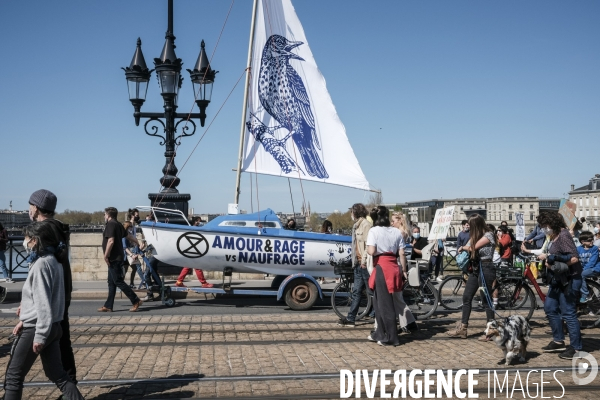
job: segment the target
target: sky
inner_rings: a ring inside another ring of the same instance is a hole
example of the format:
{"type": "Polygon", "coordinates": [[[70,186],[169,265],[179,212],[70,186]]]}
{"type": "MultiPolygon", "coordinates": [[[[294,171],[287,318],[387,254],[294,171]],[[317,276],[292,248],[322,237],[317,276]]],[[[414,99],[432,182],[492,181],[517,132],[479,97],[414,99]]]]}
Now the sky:
{"type": "MultiPolygon", "coordinates": [[[[579,188],[600,171],[597,152],[600,129],[600,2],[588,0],[573,2],[547,0],[487,2],[477,1],[295,0],[294,5],[312,51],[357,158],[372,187],[382,190],[384,203],[469,197],[522,196],[565,197],[572,183],[579,188]]],[[[55,2],[26,0],[0,2],[0,34],[4,39],[0,91],[0,208],[27,209],[30,193],[44,187],[59,196],[57,210],[97,211],[111,205],[120,209],[149,204],[147,193],[159,191],[165,148],[134,124],[123,68],[129,65],[139,36],[148,66],[162,49],[167,23],[167,0],[92,1],[66,0],[55,2]]],[[[186,68],[193,68],[203,38],[217,73],[205,128],[182,140],[175,162],[180,169],[180,192],[192,194],[190,205],[196,213],[224,213],[233,201],[243,95],[242,77],[246,63],[252,4],[251,0],[174,0],[174,19],[177,53],[186,68]]],[[[368,201],[372,193],[343,187],[291,180],[291,197],[287,179],[261,175],[251,187],[252,174],[242,174],[240,209],[298,211],[303,201],[310,202],[313,211],[345,210],[354,203],[368,201]]],[[[160,112],[163,104],[155,73],[142,112],[160,112]]],[[[189,74],[184,71],[178,112],[191,111],[194,101],[189,74]]]]}

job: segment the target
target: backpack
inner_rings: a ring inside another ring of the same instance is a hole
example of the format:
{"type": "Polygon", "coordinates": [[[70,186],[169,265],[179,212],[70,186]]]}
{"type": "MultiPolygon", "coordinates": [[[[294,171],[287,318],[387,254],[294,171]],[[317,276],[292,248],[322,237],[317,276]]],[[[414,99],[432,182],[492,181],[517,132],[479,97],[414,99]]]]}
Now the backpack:
{"type": "Polygon", "coordinates": [[[469,272],[470,260],[470,253],[466,251],[463,251],[457,255],[456,260],[457,264],[461,271],[465,274],[469,272]]]}

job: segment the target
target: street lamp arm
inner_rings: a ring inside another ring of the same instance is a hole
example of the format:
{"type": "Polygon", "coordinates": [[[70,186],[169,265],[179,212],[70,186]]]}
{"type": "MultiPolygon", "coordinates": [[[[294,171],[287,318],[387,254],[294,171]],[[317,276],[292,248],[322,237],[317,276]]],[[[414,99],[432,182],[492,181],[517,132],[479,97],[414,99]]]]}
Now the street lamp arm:
{"type": "Polygon", "coordinates": [[[177,133],[177,127],[183,122],[185,123],[182,127],[181,134],[174,139],[178,147],[181,143],[179,139],[183,137],[191,136],[195,134],[196,129],[196,125],[195,123],[190,117],[189,121],[186,114],[186,117],[179,120],[175,125],[175,130],[177,133]],[[191,126],[191,133],[187,133],[190,129],[190,124],[191,126]]]}
{"type": "Polygon", "coordinates": [[[166,128],[164,123],[158,118],[154,117],[150,117],[146,122],[144,125],[145,133],[150,136],[153,136],[158,137],[162,139],[161,146],[165,145],[167,139],[163,136],[158,134],[158,123],[163,126],[163,132],[164,132],[166,128]],[[151,122],[156,122],[157,124],[148,126],[151,122]],[[151,132],[147,129],[150,128],[151,132]]]}
{"type": "MultiPolygon", "coordinates": [[[[200,113],[173,113],[174,118],[177,119],[177,118],[182,119],[190,119],[194,118],[199,119],[200,117],[200,113]]],[[[164,118],[164,112],[162,113],[141,112],[138,114],[140,118],[149,118],[153,119],[164,118]]]]}

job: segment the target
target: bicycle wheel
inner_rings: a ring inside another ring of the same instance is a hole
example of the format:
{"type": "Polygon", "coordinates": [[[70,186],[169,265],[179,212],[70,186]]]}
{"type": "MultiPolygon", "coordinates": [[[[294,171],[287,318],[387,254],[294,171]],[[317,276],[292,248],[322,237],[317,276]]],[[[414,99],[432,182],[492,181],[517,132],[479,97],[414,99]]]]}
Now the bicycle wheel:
{"type": "Polygon", "coordinates": [[[411,312],[420,319],[425,319],[431,316],[436,311],[439,300],[439,295],[437,291],[429,281],[419,287],[414,287],[406,286],[403,291],[403,297],[411,312]]]}
{"type": "Polygon", "coordinates": [[[0,287],[0,303],[3,303],[5,300],[7,296],[8,291],[5,287],[1,286],[0,287]]]}
{"type": "Polygon", "coordinates": [[[505,286],[505,282],[501,282],[499,289],[499,301],[496,310],[497,314],[503,319],[512,315],[522,315],[527,321],[531,318],[536,307],[536,298],[534,292],[528,285],[524,283],[521,285],[510,282],[505,286]]]}
{"type": "Polygon", "coordinates": [[[466,283],[462,276],[459,275],[455,276],[450,276],[444,279],[444,280],[440,285],[438,290],[439,294],[439,302],[445,309],[452,310],[458,310],[462,308],[463,300],[463,295],[466,283]]]}
{"type": "MultiPolygon", "coordinates": [[[[339,282],[334,289],[332,293],[331,300],[332,307],[335,313],[341,318],[347,317],[349,311],[352,303],[352,290],[354,283],[347,284],[344,282],[339,282]]],[[[362,291],[358,312],[355,319],[358,320],[365,316],[370,312],[372,304],[372,298],[367,294],[366,289],[362,291]]]]}
{"type": "Polygon", "coordinates": [[[600,285],[597,283],[588,279],[586,282],[588,288],[589,294],[590,299],[585,305],[589,312],[593,313],[595,316],[600,315],[600,285]]]}

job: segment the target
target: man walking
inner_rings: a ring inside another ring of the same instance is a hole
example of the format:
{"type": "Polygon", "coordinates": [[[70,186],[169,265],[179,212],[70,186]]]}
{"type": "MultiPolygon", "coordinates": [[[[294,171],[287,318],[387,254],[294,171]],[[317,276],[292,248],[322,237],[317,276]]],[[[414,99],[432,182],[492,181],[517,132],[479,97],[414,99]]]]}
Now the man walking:
{"type": "Polygon", "coordinates": [[[57,261],[61,264],[63,271],[63,280],[65,304],[64,309],[63,318],[60,324],[62,331],[62,335],[59,341],[59,346],[63,367],[73,382],[77,385],[76,372],[76,365],[70,337],[70,328],[68,310],[70,305],[72,288],[72,276],[69,259],[70,231],[69,226],[54,218],[57,201],[55,194],[45,189],[42,189],[35,192],[30,196],[29,203],[29,216],[32,221],[43,221],[51,224],[55,235],[60,243],[64,244],[64,248],[59,248],[55,254],[57,261]]]}
{"type": "Polygon", "coordinates": [[[365,288],[370,295],[368,284],[370,275],[367,266],[367,259],[366,242],[369,230],[373,225],[366,219],[367,211],[364,205],[360,203],[357,203],[352,206],[351,213],[352,218],[355,222],[353,226],[352,235],[352,256],[354,271],[354,283],[352,291],[352,302],[347,317],[339,319],[338,325],[343,326],[354,327],[357,313],[359,309],[362,293],[365,288]]]}
{"type": "Polygon", "coordinates": [[[126,232],[122,224],[117,221],[118,211],[115,207],[109,207],[105,209],[105,217],[106,225],[104,230],[102,247],[104,255],[104,260],[108,267],[108,297],[103,307],[98,309],[99,312],[112,312],[117,287],[129,298],[133,306],[129,311],[136,312],[139,308],[142,302],[129,286],[124,281],[123,267],[124,257],[124,253],[121,239],[126,238],[130,241],[139,245],[138,240],[126,232]]]}

